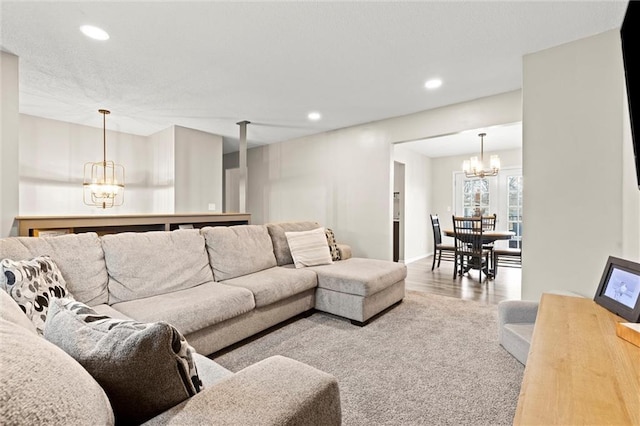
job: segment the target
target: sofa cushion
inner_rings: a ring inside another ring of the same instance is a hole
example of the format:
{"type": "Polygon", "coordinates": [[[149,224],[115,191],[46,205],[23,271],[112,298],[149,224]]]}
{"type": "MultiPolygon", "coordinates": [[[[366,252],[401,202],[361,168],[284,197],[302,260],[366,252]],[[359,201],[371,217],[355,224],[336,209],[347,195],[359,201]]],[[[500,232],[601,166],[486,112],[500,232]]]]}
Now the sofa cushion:
{"type": "Polygon", "coordinates": [[[349,259],[335,262],[330,265],[315,266],[310,268],[316,272],[318,276],[318,287],[340,292],[362,296],[368,296],[376,293],[406,278],[407,271],[406,265],[393,262],[374,259],[356,258],[349,259]]]}
{"type": "Polygon", "coordinates": [[[270,237],[265,226],[261,225],[238,225],[229,227],[205,227],[201,231],[205,238],[209,259],[216,281],[222,281],[277,266],[270,237]]]}
{"type": "Polygon", "coordinates": [[[254,297],[250,290],[212,282],[195,287],[142,299],[123,302],[112,305],[113,308],[127,316],[143,322],[165,321],[173,325],[182,333],[186,335],[250,311],[255,307],[254,297]]]}
{"type": "Polygon", "coordinates": [[[319,265],[330,264],[333,262],[326,237],[324,228],[317,228],[309,231],[289,232],[285,233],[295,267],[300,268],[319,265]]]}
{"type": "Polygon", "coordinates": [[[108,302],[108,292],[107,285],[108,279],[103,250],[98,235],[94,233],[82,233],[48,237],[15,237],[0,239],[0,259],[7,258],[18,260],[30,259],[42,255],[49,255],[59,268],[66,282],[68,290],[73,294],[75,299],[91,306],[108,302]]]}
{"type": "Polygon", "coordinates": [[[233,375],[233,373],[216,362],[209,358],[194,351],[193,356],[195,364],[196,362],[198,374],[202,382],[205,389],[214,385],[218,382],[225,378],[233,375]]]}
{"type": "Polygon", "coordinates": [[[256,308],[259,308],[287,298],[313,288],[317,287],[317,277],[316,273],[310,270],[302,269],[296,269],[284,267],[275,267],[265,270],[224,281],[223,284],[245,288],[251,291],[254,295],[256,308]]]}
{"type": "Polygon", "coordinates": [[[114,425],[114,416],[108,398],[100,386],[83,367],[58,347],[37,335],[33,326],[15,302],[4,291],[0,291],[0,364],[2,368],[0,375],[0,423],[10,425],[30,424],[91,425],[114,425]]]}
{"type": "Polygon", "coordinates": [[[50,300],[55,297],[64,297],[68,295],[65,281],[56,265],[49,256],[39,256],[30,260],[15,261],[8,259],[0,260],[0,288],[5,291],[14,299],[25,314],[34,324],[39,334],[42,334],[49,307],[50,300]]]}
{"type": "Polygon", "coordinates": [[[295,232],[312,230],[320,227],[319,223],[311,221],[302,221],[298,222],[283,222],[266,224],[267,229],[271,238],[274,252],[277,261],[277,265],[281,266],[293,263],[293,260],[286,237],[285,232],[295,232]]]}
{"type": "Polygon", "coordinates": [[[509,323],[504,325],[503,329],[500,335],[500,344],[520,362],[524,365],[526,365],[534,328],[534,323],[509,323]]]}
{"type": "Polygon", "coordinates": [[[25,314],[14,299],[5,291],[0,291],[0,318],[25,329],[34,334],[38,334],[36,327],[25,314]]]}
{"type": "Polygon", "coordinates": [[[149,297],[194,287],[214,280],[205,248],[204,239],[196,229],[170,231],[157,231],[138,233],[123,233],[102,236],[102,241],[109,278],[109,304],[149,297]]]}
{"type": "Polygon", "coordinates": [[[100,384],[109,397],[118,423],[123,424],[138,424],[168,409],[199,392],[201,385],[190,347],[182,335],[172,326],[164,322],[142,323],[131,320],[121,320],[99,315],[85,304],[68,299],[54,299],[45,329],[45,338],[58,346],[79,362],[100,384]]]}

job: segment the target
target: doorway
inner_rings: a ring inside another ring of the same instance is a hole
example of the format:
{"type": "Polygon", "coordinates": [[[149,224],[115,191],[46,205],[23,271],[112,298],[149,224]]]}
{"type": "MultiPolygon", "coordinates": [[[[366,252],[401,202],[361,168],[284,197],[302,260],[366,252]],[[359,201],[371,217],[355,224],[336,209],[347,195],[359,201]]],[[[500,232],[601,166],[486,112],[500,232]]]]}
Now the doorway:
{"type": "Polygon", "coordinates": [[[392,196],[393,200],[393,233],[393,261],[395,262],[404,261],[404,234],[405,188],[405,164],[395,161],[394,162],[393,192],[392,196]]]}

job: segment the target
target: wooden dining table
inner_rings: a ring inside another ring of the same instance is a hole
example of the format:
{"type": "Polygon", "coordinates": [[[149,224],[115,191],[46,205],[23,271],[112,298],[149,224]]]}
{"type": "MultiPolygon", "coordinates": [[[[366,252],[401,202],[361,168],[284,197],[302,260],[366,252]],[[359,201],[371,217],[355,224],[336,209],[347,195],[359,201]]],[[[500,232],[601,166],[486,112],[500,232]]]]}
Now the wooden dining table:
{"type": "MultiPolygon", "coordinates": [[[[482,243],[483,245],[492,243],[499,240],[508,240],[515,236],[515,232],[503,230],[486,230],[482,232],[482,243]]],[[[443,232],[446,236],[455,238],[456,237],[455,233],[453,229],[444,229],[443,232]]],[[[468,272],[471,268],[478,269],[480,268],[472,262],[470,262],[465,269],[464,272],[468,272]]],[[[489,277],[493,277],[493,271],[488,269],[488,267],[484,267],[483,272],[489,277]]],[[[462,234],[462,239],[464,242],[464,234],[462,234]]]]}
{"type": "MultiPolygon", "coordinates": [[[[484,230],[482,236],[482,244],[488,244],[494,242],[498,240],[508,240],[515,236],[515,232],[503,230],[484,230]]],[[[443,233],[447,236],[455,238],[455,233],[453,229],[444,229],[443,233]]]]}

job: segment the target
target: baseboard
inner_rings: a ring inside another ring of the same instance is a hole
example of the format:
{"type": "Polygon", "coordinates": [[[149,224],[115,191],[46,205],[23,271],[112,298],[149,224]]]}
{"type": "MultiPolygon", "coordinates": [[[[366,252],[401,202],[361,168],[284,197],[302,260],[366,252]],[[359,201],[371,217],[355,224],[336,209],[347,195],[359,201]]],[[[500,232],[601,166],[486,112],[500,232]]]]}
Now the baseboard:
{"type": "Polygon", "coordinates": [[[426,258],[433,255],[433,253],[429,253],[427,254],[407,259],[400,261],[405,264],[412,263],[426,258]]]}

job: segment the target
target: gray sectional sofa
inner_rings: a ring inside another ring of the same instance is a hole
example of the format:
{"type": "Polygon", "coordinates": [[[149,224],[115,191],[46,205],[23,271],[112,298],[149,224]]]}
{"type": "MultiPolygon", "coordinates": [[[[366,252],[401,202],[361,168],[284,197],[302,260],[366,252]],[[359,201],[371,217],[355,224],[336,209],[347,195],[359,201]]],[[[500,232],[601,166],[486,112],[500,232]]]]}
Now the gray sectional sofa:
{"type": "MultiPolygon", "coordinates": [[[[294,266],[285,233],[305,231],[321,227],[317,222],[287,222],[262,225],[245,225],[164,232],[127,233],[99,236],[94,233],[74,234],[48,238],[19,237],[0,239],[0,259],[26,259],[48,254],[59,268],[73,297],[102,315],[147,323],[163,321],[175,327],[196,350],[198,371],[205,371],[205,391],[152,420],[157,424],[213,423],[218,424],[340,424],[339,389],[334,378],[310,367],[282,357],[270,358],[233,375],[204,355],[209,355],[301,313],[317,310],[344,317],[359,325],[364,325],[373,317],[403,299],[406,266],[394,262],[352,257],[349,246],[337,245],[340,259],[323,265],[300,268],[294,266]],[[255,382],[267,390],[285,387],[289,390],[275,400],[257,388],[255,382]],[[215,414],[209,413],[207,407],[216,407],[215,414]],[[259,417],[246,421],[252,413],[259,417]]],[[[2,404],[14,390],[3,385],[2,404]]],[[[11,355],[3,341],[2,350],[3,363],[11,355]]]]}

